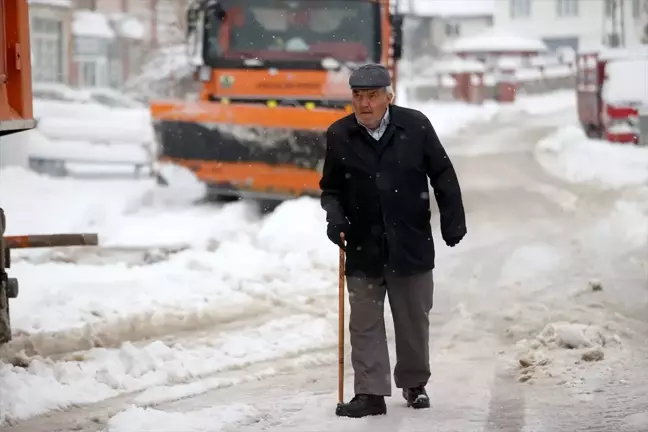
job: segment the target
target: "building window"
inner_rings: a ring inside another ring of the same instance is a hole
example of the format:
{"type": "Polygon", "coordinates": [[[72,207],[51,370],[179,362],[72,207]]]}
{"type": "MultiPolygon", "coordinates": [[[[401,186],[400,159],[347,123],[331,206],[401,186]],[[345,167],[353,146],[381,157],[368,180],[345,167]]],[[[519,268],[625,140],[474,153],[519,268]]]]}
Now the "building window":
{"type": "Polygon", "coordinates": [[[33,60],[32,70],[33,80],[36,82],[53,82],[58,83],[63,81],[63,24],[60,20],[46,19],[36,17],[32,19],[31,28],[31,48],[33,60]]]}
{"type": "Polygon", "coordinates": [[[510,15],[512,18],[529,17],[531,14],[531,0],[509,0],[510,10],[510,15]]]}
{"type": "Polygon", "coordinates": [[[78,66],[79,77],[78,86],[81,87],[107,87],[107,81],[106,72],[107,66],[105,58],[95,58],[89,57],[87,58],[77,58],[76,62],[78,66]]]}
{"type": "Polygon", "coordinates": [[[459,23],[455,23],[447,22],[449,23],[445,23],[445,35],[449,37],[454,37],[459,36],[460,32],[460,25],[459,23]]]}
{"type": "Polygon", "coordinates": [[[578,16],[579,10],[578,6],[579,6],[578,0],[557,0],[557,15],[560,17],[571,17],[578,16]]]}

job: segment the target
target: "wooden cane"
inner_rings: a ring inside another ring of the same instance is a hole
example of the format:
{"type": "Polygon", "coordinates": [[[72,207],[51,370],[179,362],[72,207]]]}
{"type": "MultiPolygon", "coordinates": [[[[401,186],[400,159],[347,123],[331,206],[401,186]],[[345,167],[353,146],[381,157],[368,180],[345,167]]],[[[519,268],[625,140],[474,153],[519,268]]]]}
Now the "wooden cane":
{"type": "MultiPolygon", "coordinates": [[[[345,251],[341,246],[339,249],[339,300],[338,331],[339,335],[338,346],[338,404],[342,404],[344,400],[344,357],[345,351],[344,334],[345,330],[344,326],[345,320],[344,314],[345,298],[345,251]]],[[[344,234],[341,234],[342,243],[344,241],[344,234]]]]}

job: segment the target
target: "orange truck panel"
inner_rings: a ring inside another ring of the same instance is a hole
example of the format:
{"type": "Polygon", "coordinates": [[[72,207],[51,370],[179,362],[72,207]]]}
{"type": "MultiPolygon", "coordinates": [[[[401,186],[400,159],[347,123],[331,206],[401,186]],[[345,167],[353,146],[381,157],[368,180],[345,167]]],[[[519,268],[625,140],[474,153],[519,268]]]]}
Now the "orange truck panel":
{"type": "Polygon", "coordinates": [[[34,127],[32,97],[28,7],[27,0],[0,0],[0,135],[29,129],[34,127]]]}
{"type": "Polygon", "coordinates": [[[332,123],[347,114],[345,111],[330,109],[315,109],[311,110],[301,107],[278,106],[273,108],[258,104],[235,104],[208,102],[187,102],[171,100],[152,102],[150,108],[153,119],[162,120],[230,125],[253,126],[271,128],[284,128],[325,131],[332,123]]]}
{"type": "Polygon", "coordinates": [[[288,98],[293,97],[304,98],[305,93],[312,98],[338,98],[344,100],[349,100],[348,78],[350,73],[344,71],[336,72],[310,71],[306,70],[297,72],[293,71],[244,70],[227,69],[212,71],[212,79],[203,85],[202,96],[205,100],[209,95],[216,94],[222,97],[229,97],[234,95],[238,97],[277,98],[288,98]]]}

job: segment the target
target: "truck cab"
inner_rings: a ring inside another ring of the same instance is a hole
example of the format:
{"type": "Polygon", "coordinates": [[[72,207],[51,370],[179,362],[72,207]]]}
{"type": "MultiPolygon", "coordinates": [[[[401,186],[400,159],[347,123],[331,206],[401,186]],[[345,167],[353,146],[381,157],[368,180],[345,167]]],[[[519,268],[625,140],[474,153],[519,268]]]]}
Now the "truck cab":
{"type": "Polygon", "coordinates": [[[390,0],[199,0],[193,2],[187,14],[188,40],[191,61],[200,90],[198,101],[152,101],[151,110],[159,151],[158,161],[182,166],[194,172],[198,179],[206,184],[212,196],[278,200],[318,195],[320,172],[326,148],[324,132],[335,121],[351,112],[351,94],[348,85],[349,74],[363,63],[381,63],[391,70],[393,84],[397,84],[396,63],[401,54],[401,17],[392,13],[390,0]]]}
{"type": "Polygon", "coordinates": [[[584,130],[589,137],[607,140],[611,142],[637,144],[641,141],[639,123],[639,114],[642,108],[648,106],[648,47],[639,47],[632,49],[604,49],[582,52],[577,56],[577,104],[579,119],[584,130]]]}

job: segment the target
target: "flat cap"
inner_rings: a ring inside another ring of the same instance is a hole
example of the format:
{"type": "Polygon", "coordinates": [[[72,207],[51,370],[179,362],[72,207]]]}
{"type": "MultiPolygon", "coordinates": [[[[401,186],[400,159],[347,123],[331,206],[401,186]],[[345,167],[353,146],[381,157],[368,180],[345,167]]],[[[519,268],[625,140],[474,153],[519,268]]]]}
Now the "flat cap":
{"type": "Polygon", "coordinates": [[[366,64],[352,72],[349,78],[349,85],[351,89],[372,89],[388,87],[392,83],[388,69],[382,65],[378,64],[366,64]]]}

